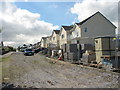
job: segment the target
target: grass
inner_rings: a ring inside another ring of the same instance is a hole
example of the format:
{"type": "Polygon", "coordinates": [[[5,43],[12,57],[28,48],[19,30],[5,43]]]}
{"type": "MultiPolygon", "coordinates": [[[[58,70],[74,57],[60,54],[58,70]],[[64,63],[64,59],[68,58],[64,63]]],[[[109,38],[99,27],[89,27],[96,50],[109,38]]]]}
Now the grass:
{"type": "Polygon", "coordinates": [[[6,56],[8,57],[4,57],[0,58],[0,62],[7,61],[5,60],[10,60],[10,56],[6,56]]]}
{"type": "MultiPolygon", "coordinates": [[[[2,79],[3,77],[2,76],[5,76],[3,74],[5,74],[7,72],[8,73],[9,70],[9,61],[10,61],[10,56],[7,56],[7,57],[2,57],[2,58],[0,58],[0,81],[2,81],[2,79]]],[[[5,75],[6,76],[6,75],[5,75]]]]}

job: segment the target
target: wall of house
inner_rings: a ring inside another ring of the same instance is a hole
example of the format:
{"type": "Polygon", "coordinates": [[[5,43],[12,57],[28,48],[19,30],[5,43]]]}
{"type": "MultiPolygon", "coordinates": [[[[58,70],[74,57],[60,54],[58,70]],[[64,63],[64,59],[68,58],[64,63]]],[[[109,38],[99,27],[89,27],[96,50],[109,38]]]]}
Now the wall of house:
{"type": "Polygon", "coordinates": [[[46,48],[48,48],[50,43],[51,43],[51,37],[47,37],[46,40],[46,48]]]}
{"type": "Polygon", "coordinates": [[[80,38],[79,41],[80,44],[92,44],[90,45],[95,46],[94,41],[95,41],[94,38],[80,38]]]}
{"type": "Polygon", "coordinates": [[[59,41],[60,45],[60,47],[61,49],[61,45],[68,43],[67,42],[67,32],[63,29],[65,28],[61,28],[60,39],[60,43],[59,41]],[[62,38],[62,35],[64,35],[64,38],[62,38]]]}
{"type": "Polygon", "coordinates": [[[79,26],[75,24],[74,27],[74,29],[67,34],[68,38],[67,36],[68,40],[66,41],[71,41],[71,43],[77,43],[79,37],[80,39],[81,35],[81,28],[79,28],[79,26]]]}
{"type": "Polygon", "coordinates": [[[59,46],[59,34],[56,34],[54,31],[53,34],[51,38],[51,43],[57,46],[58,48],[59,46]]]}
{"type": "Polygon", "coordinates": [[[57,47],[57,38],[55,32],[53,32],[51,39],[51,43],[56,45],[57,47]]]}
{"type": "Polygon", "coordinates": [[[41,39],[41,47],[43,47],[44,46],[43,41],[43,39],[41,39]]]}
{"type": "Polygon", "coordinates": [[[92,37],[101,36],[109,35],[114,36],[115,34],[115,27],[110,23],[108,23],[110,22],[106,20],[102,15],[98,13],[99,14],[97,14],[86,22],[80,26],[82,31],[81,32],[81,37],[84,38],[88,38],[92,37]]]}
{"type": "Polygon", "coordinates": [[[75,24],[75,28],[72,33],[71,38],[72,39],[76,38],[81,37],[81,28],[79,28],[79,26],[75,24]]]}
{"type": "Polygon", "coordinates": [[[45,47],[46,46],[45,43],[46,42],[45,39],[42,39],[41,42],[41,47],[45,47]]]}
{"type": "Polygon", "coordinates": [[[47,48],[47,41],[48,40],[44,39],[44,47],[47,48]]]}
{"type": "Polygon", "coordinates": [[[56,34],[57,40],[56,39],[57,43],[57,47],[61,46],[60,45],[60,38],[59,34],[56,34]]]}

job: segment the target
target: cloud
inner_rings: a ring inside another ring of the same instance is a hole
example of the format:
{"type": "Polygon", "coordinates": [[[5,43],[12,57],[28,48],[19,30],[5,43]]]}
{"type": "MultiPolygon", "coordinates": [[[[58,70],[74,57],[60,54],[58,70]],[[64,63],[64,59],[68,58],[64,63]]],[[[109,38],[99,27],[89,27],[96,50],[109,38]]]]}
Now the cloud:
{"type": "Polygon", "coordinates": [[[4,29],[2,31],[2,39],[5,43],[7,45],[12,45],[17,46],[25,43],[27,44],[39,42],[42,36],[45,36],[50,35],[53,29],[57,29],[58,27],[59,26],[54,26],[53,24],[46,22],[42,20],[40,20],[40,14],[38,13],[33,13],[27,10],[18,8],[12,3],[2,3],[2,7],[0,11],[0,23],[2,24],[2,28],[1,26],[0,28],[4,29]]]}
{"type": "Polygon", "coordinates": [[[93,14],[98,11],[99,11],[106,17],[111,21],[113,21],[111,22],[117,26],[118,24],[118,0],[108,0],[110,1],[106,0],[85,0],[79,3],[75,3],[73,7],[70,9],[72,14],[74,14],[78,15],[77,19],[80,21],[84,20],[85,19],[93,14]]]}

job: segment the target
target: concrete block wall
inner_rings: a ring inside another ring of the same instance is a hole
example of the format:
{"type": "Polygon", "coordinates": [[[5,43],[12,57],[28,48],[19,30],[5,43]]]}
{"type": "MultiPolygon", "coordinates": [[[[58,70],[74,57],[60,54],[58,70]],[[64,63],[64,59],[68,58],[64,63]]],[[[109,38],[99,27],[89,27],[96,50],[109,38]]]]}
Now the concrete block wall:
{"type": "Polygon", "coordinates": [[[79,44],[66,44],[62,45],[64,59],[65,61],[72,62],[80,60],[81,56],[81,45],[79,44]],[[79,51],[79,52],[78,53],[78,51],[79,51]]]}

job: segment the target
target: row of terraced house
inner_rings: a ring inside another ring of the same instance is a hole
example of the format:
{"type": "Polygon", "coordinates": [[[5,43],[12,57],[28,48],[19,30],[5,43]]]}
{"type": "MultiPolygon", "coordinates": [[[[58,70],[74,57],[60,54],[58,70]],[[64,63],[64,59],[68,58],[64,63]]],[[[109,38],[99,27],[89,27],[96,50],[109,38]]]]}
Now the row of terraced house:
{"type": "Polygon", "coordinates": [[[107,36],[115,36],[115,32],[116,26],[111,23],[108,19],[99,12],[96,12],[96,13],[79,23],[75,23],[74,25],[68,26],[62,26],[60,30],[53,30],[52,35],[51,35],[47,37],[42,37],[40,43],[41,43],[41,47],[45,47],[48,48],[51,44],[54,47],[61,48],[61,45],[66,44],[77,43],[84,44],[88,43],[94,45],[95,45],[94,42],[94,38],[98,37],[107,36]]]}

